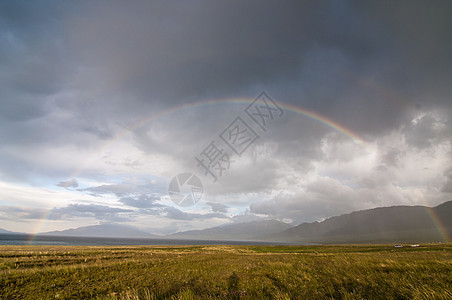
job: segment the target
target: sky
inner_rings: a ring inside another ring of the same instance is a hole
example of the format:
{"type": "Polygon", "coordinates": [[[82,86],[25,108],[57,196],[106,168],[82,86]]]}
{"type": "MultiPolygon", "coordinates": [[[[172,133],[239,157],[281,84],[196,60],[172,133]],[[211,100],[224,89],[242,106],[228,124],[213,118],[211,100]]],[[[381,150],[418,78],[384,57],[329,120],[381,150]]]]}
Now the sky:
{"type": "Polygon", "coordinates": [[[452,199],[452,1],[222,1],[0,1],[0,228],[12,231],[33,233],[110,223],[132,225],[153,234],[163,234],[256,220],[273,219],[295,224],[317,221],[333,216],[381,206],[406,205],[435,206],[452,199]],[[173,193],[179,185],[181,194],[173,193]]]}

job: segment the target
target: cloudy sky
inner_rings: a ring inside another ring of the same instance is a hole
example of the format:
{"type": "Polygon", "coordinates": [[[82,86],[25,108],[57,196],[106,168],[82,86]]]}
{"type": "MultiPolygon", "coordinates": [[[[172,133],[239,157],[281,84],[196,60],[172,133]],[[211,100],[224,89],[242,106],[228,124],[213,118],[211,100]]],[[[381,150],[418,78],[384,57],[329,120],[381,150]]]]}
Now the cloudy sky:
{"type": "Polygon", "coordinates": [[[0,228],[32,233],[106,223],[131,224],[156,235],[259,219],[277,219],[296,224],[314,221],[356,210],[393,205],[436,205],[452,199],[452,123],[452,1],[284,1],[283,5],[276,1],[130,1],[1,1],[0,6],[0,228]],[[179,206],[168,195],[169,184],[175,175],[193,173],[202,183],[203,195],[195,205],[179,206]],[[272,100],[259,98],[263,90],[272,100]]]}

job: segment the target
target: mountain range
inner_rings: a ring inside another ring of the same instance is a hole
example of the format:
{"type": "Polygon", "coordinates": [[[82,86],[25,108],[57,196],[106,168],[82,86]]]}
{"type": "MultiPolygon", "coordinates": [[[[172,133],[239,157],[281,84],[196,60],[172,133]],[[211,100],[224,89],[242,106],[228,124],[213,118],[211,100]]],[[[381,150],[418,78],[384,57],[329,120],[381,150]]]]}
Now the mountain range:
{"type": "Polygon", "coordinates": [[[168,238],[204,240],[265,240],[265,236],[270,235],[277,235],[278,233],[293,227],[291,225],[275,220],[263,220],[259,221],[255,221],[243,223],[233,224],[215,227],[202,230],[198,230],[186,231],[173,234],[167,236],[168,238]]]}
{"type": "MultiPolygon", "coordinates": [[[[235,240],[287,242],[303,243],[410,243],[451,241],[452,225],[452,200],[432,208],[424,206],[401,206],[383,207],[353,212],[339,216],[332,217],[320,222],[305,223],[295,226],[274,220],[265,220],[225,225],[201,230],[193,230],[176,233],[164,236],[153,235],[132,226],[119,224],[105,224],[88,226],[60,231],[42,233],[40,235],[59,236],[111,237],[184,239],[201,240],[235,240]]],[[[14,232],[0,229],[0,234],[14,234],[14,232]]]]}
{"type": "Polygon", "coordinates": [[[390,243],[430,242],[451,241],[452,225],[452,201],[449,201],[432,208],[424,206],[398,206],[377,208],[353,212],[352,213],[329,218],[321,222],[304,223],[274,235],[267,235],[266,239],[277,241],[305,242],[318,243],[358,243],[367,242],[390,243]]]}
{"type": "Polygon", "coordinates": [[[54,231],[43,233],[40,235],[59,236],[72,236],[95,237],[106,237],[129,238],[156,238],[160,236],[150,234],[132,226],[119,224],[103,224],[97,225],[87,226],[71,229],[60,231],[54,231]]]}
{"type": "Polygon", "coordinates": [[[0,234],[18,234],[18,233],[10,231],[0,228],[0,234]]]}

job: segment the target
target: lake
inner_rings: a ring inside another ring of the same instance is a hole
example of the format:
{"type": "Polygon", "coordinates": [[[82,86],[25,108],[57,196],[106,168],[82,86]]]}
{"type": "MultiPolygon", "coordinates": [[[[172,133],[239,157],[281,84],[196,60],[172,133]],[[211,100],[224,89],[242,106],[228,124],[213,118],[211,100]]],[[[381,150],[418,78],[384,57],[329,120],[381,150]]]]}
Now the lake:
{"type": "Polygon", "coordinates": [[[210,240],[195,240],[173,239],[159,239],[137,238],[124,238],[90,237],[77,237],[55,236],[37,236],[14,234],[0,234],[0,245],[41,245],[84,246],[102,246],[125,245],[287,245],[290,243],[251,241],[232,241],[210,240]]]}

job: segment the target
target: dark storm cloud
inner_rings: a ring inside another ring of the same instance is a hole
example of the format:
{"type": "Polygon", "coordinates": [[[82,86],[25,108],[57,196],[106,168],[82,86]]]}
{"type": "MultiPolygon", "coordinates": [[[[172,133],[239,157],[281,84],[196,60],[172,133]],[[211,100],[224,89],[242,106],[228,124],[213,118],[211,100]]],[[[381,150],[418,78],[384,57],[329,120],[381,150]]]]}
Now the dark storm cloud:
{"type": "Polygon", "coordinates": [[[96,186],[80,189],[78,191],[90,193],[94,195],[98,195],[111,194],[116,196],[119,198],[126,198],[132,196],[142,196],[146,199],[154,201],[158,198],[158,194],[167,194],[167,183],[159,180],[154,183],[149,183],[144,181],[134,182],[126,182],[117,184],[113,184],[96,186]]]}
{"type": "MultiPolygon", "coordinates": [[[[422,104],[427,106],[439,103],[450,104],[450,97],[451,87],[450,83],[452,72],[452,42],[450,29],[452,24],[451,14],[452,8],[452,2],[445,0],[432,2],[418,1],[402,2],[373,2],[368,4],[369,13],[377,20],[383,20],[392,31],[392,37],[403,52],[405,56],[403,67],[404,76],[394,84],[403,84],[417,92],[421,91],[429,93],[422,95],[429,98],[422,104]]],[[[363,5],[358,1],[358,6],[363,5]]]]}
{"type": "Polygon", "coordinates": [[[266,219],[262,217],[254,214],[255,213],[250,213],[250,211],[248,208],[244,213],[237,215],[233,216],[232,219],[234,223],[243,223],[247,222],[260,221],[266,219]]]}
{"type": "Polygon", "coordinates": [[[63,187],[66,188],[77,188],[79,185],[76,179],[72,179],[70,180],[58,183],[57,186],[63,187]]]}
{"type": "Polygon", "coordinates": [[[131,188],[134,188],[129,185],[123,184],[113,184],[109,185],[106,185],[96,186],[80,189],[78,189],[82,192],[87,192],[92,194],[93,195],[97,196],[105,194],[111,194],[115,195],[119,197],[126,195],[131,192],[131,188]]]}
{"type": "Polygon", "coordinates": [[[14,207],[2,206],[1,208],[2,214],[0,214],[0,218],[7,220],[13,220],[17,219],[24,220],[31,220],[35,219],[39,220],[45,218],[49,220],[69,220],[82,217],[90,218],[91,217],[99,220],[120,222],[130,220],[129,214],[133,212],[132,210],[111,207],[103,205],[99,205],[91,204],[87,205],[81,204],[71,204],[67,206],[58,208],[54,208],[49,211],[41,209],[14,207]]]}
{"type": "MultiPolygon", "coordinates": [[[[250,89],[252,85],[284,87],[286,81],[302,83],[297,78],[304,75],[312,79],[316,85],[328,83],[338,86],[351,81],[341,73],[346,67],[354,67],[368,58],[378,55],[378,50],[388,43],[381,43],[385,28],[372,27],[372,35],[367,34],[366,29],[374,25],[367,21],[345,2],[336,4],[293,1],[282,5],[271,1],[217,2],[200,1],[196,4],[174,6],[170,3],[141,4],[134,7],[123,3],[96,8],[103,11],[75,21],[73,34],[77,43],[74,47],[82,52],[80,59],[106,68],[107,80],[112,80],[112,87],[119,86],[133,94],[142,94],[144,99],[149,100],[154,95],[174,103],[210,96],[231,96],[250,89]],[[162,21],[163,15],[171,20],[162,21]]],[[[310,101],[332,101],[330,93],[327,99],[320,94],[310,101]]],[[[334,95],[342,91],[333,89],[334,95]]]]}
{"type": "Polygon", "coordinates": [[[309,193],[304,193],[293,195],[279,196],[272,200],[250,205],[250,213],[267,215],[270,219],[282,219],[286,218],[292,220],[295,224],[299,224],[303,222],[311,222],[320,220],[327,217],[350,212],[358,208],[356,199],[344,193],[337,187],[327,182],[321,182],[317,192],[313,191],[309,193]],[[334,194],[330,194],[331,190],[334,194]]]}
{"type": "Polygon", "coordinates": [[[223,213],[227,213],[228,211],[228,206],[225,205],[221,203],[217,203],[207,202],[206,204],[210,206],[213,212],[223,213]]]}
{"type": "Polygon", "coordinates": [[[293,2],[287,6],[282,6],[275,3],[258,1],[242,2],[217,2],[201,1],[196,3],[188,3],[176,5],[166,2],[142,3],[132,7],[122,2],[94,8],[94,12],[79,20],[75,19],[72,33],[76,42],[75,48],[80,51],[80,59],[105,67],[112,75],[108,80],[133,94],[149,99],[151,95],[173,102],[206,96],[225,96],[236,95],[237,91],[249,89],[249,85],[270,83],[281,76],[294,75],[298,70],[298,64],[304,43],[303,34],[319,26],[312,26],[308,29],[306,25],[326,10],[313,4],[293,2]]]}
{"type": "Polygon", "coordinates": [[[154,184],[140,182],[138,183],[129,183],[105,185],[98,186],[81,189],[78,190],[95,196],[102,196],[107,194],[114,195],[118,198],[118,202],[130,207],[140,209],[140,213],[158,215],[161,208],[165,206],[157,202],[161,199],[161,195],[167,195],[167,186],[161,182],[157,182],[154,184]]]}
{"type": "Polygon", "coordinates": [[[139,208],[144,208],[142,209],[153,207],[160,207],[161,205],[156,204],[155,201],[160,200],[160,196],[152,195],[140,194],[142,195],[137,195],[125,197],[120,197],[119,202],[125,205],[132,207],[139,208]]]}
{"type": "Polygon", "coordinates": [[[25,120],[42,115],[46,112],[43,108],[45,103],[45,96],[54,94],[66,84],[67,76],[70,72],[69,66],[71,62],[65,55],[64,43],[62,31],[62,20],[68,13],[68,5],[49,1],[38,1],[30,3],[22,1],[1,1],[0,6],[0,63],[2,67],[0,71],[0,81],[2,93],[0,101],[2,115],[13,120],[25,120]]]}
{"type": "MultiPolygon", "coordinates": [[[[50,1],[30,3],[3,2],[1,11],[2,37],[0,48],[3,54],[1,100],[3,119],[26,120],[48,114],[55,107],[41,95],[51,95],[65,87],[99,93],[88,101],[67,105],[60,98],[55,104],[63,110],[70,110],[80,122],[65,124],[67,130],[90,133],[103,140],[113,136],[110,124],[121,120],[119,109],[125,116],[129,111],[140,112],[150,108],[144,102],[156,107],[171,106],[210,97],[252,96],[265,87],[279,100],[310,108],[347,126],[355,131],[373,135],[398,126],[407,119],[406,113],[417,103],[424,107],[440,101],[446,106],[450,94],[451,62],[451,44],[448,30],[451,26],[450,1],[439,1],[429,5],[419,1],[366,3],[343,1],[316,2],[308,1],[288,1],[283,5],[271,1],[223,2],[198,1],[176,5],[168,2],[136,3],[132,5],[120,1],[68,4],[50,1]]],[[[51,129],[51,137],[56,140],[68,135],[62,130],[51,129]]],[[[42,135],[30,126],[26,141],[42,135]]]]}
{"type": "Polygon", "coordinates": [[[99,220],[117,221],[126,221],[131,219],[126,214],[134,211],[127,209],[116,208],[102,205],[88,204],[90,205],[76,204],[71,204],[67,206],[60,208],[53,208],[49,214],[47,218],[50,220],[61,220],[74,218],[81,217],[93,217],[99,220]]]}
{"type": "Polygon", "coordinates": [[[408,144],[419,149],[424,149],[440,143],[449,140],[450,133],[452,129],[448,123],[447,119],[441,118],[430,113],[431,114],[426,114],[418,118],[403,130],[408,144]]]}
{"type": "Polygon", "coordinates": [[[448,170],[444,174],[446,178],[445,182],[442,187],[442,191],[446,193],[451,193],[452,195],[452,168],[448,170]]]}
{"type": "Polygon", "coordinates": [[[19,220],[23,221],[25,219],[40,219],[45,215],[47,211],[43,209],[24,208],[22,207],[5,206],[1,206],[0,213],[0,219],[5,220],[19,220]]]}
{"type": "MultiPolygon", "coordinates": [[[[68,51],[64,20],[77,11],[76,7],[69,2],[51,1],[1,1],[0,6],[0,137],[4,146],[19,147],[13,156],[6,148],[0,149],[1,167],[6,172],[5,177],[11,179],[25,178],[36,170],[41,170],[41,175],[54,176],[59,173],[44,167],[35,165],[27,159],[32,155],[29,150],[52,145],[52,147],[72,145],[83,148],[92,145],[93,140],[112,138],[111,128],[100,120],[104,115],[98,111],[94,112],[95,118],[74,103],[79,97],[73,93],[78,62],[71,57],[68,51]],[[68,100],[72,103],[67,105],[68,100]]],[[[98,110],[97,106],[90,102],[90,108],[98,110]]]]}
{"type": "Polygon", "coordinates": [[[386,153],[382,155],[382,164],[385,165],[392,167],[398,167],[399,163],[400,157],[402,154],[400,150],[395,148],[390,148],[386,153]]]}
{"type": "Polygon", "coordinates": [[[38,1],[34,2],[18,1],[1,1],[0,6],[0,138],[2,145],[0,152],[0,166],[3,179],[25,181],[36,176],[56,178],[71,172],[66,166],[52,166],[45,156],[46,148],[66,147],[71,144],[82,148],[91,146],[94,139],[91,135],[97,139],[99,134],[83,134],[83,128],[87,126],[94,127],[85,115],[84,120],[74,118],[75,111],[62,110],[60,101],[63,94],[68,94],[67,89],[71,85],[77,62],[68,56],[63,20],[74,12],[72,4],[54,1],[38,1]]]}
{"type": "Polygon", "coordinates": [[[218,213],[209,213],[205,214],[193,213],[184,212],[176,208],[172,207],[166,207],[163,209],[163,213],[162,215],[170,219],[179,220],[191,221],[194,220],[204,220],[214,218],[227,218],[224,214],[218,213]]]}
{"type": "MultiPolygon", "coordinates": [[[[50,93],[69,80],[66,65],[76,65],[90,83],[90,88],[98,88],[122,95],[130,103],[138,98],[161,105],[165,102],[173,105],[207,97],[226,97],[253,93],[256,89],[269,88],[282,100],[311,108],[345,123],[356,130],[377,133],[385,128],[398,125],[404,118],[405,110],[414,104],[413,95],[429,92],[433,86],[435,102],[451,94],[446,78],[451,78],[450,63],[451,44],[447,28],[451,28],[450,1],[442,1],[426,4],[422,1],[365,3],[345,1],[314,2],[310,1],[288,1],[283,5],[271,1],[223,2],[200,1],[175,4],[167,2],[137,3],[133,5],[118,1],[70,4],[42,0],[33,4],[2,4],[2,21],[5,25],[2,37],[2,52],[14,55],[3,62],[12,68],[2,68],[7,77],[17,82],[18,90],[35,94],[50,93]],[[395,91],[403,105],[395,110],[393,100],[383,90],[395,91]],[[374,89],[362,84],[363,78],[373,83],[374,89]],[[15,50],[22,42],[25,52],[15,50]],[[30,64],[24,67],[19,62],[30,64]]],[[[13,109],[37,112],[29,101],[13,109]]],[[[106,99],[96,99],[96,101],[122,106],[127,103],[115,103],[113,98],[105,94],[106,99]]],[[[136,110],[139,104],[128,109],[136,110]]]]}
{"type": "Polygon", "coordinates": [[[88,13],[70,19],[68,30],[76,60],[98,69],[106,86],[132,101],[138,99],[149,102],[159,101],[158,105],[175,105],[209,97],[226,97],[254,93],[263,88],[270,89],[278,99],[313,109],[348,126],[356,131],[374,135],[400,125],[408,117],[406,113],[417,106],[429,106],[430,96],[445,104],[444,95],[451,95],[447,78],[451,78],[450,40],[448,36],[450,3],[446,1],[424,6],[423,2],[390,2],[364,3],[344,1],[314,2],[288,1],[283,5],[271,1],[223,2],[200,1],[176,5],[167,2],[141,3],[134,6],[121,2],[109,3],[105,5],[83,7],[88,13]],[[430,43],[422,42],[425,37],[430,43]]]}

